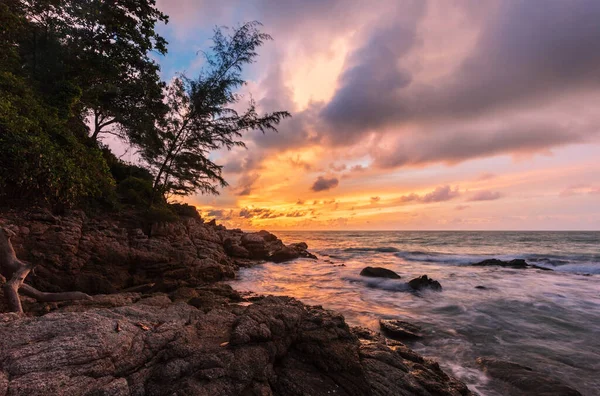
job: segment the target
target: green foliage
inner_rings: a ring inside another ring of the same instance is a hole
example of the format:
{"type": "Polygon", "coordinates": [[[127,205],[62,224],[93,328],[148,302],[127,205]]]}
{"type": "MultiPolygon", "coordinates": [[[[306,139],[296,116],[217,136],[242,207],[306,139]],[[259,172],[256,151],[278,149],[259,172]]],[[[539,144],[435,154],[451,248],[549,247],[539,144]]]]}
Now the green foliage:
{"type": "Polygon", "coordinates": [[[118,183],[117,190],[120,199],[123,203],[141,207],[147,207],[151,204],[153,192],[152,189],[152,182],[141,178],[130,176],[118,183]]]}
{"type": "Polygon", "coordinates": [[[200,219],[200,216],[195,206],[189,205],[185,203],[181,204],[182,203],[171,203],[173,204],[169,204],[169,208],[180,217],[190,217],[198,219],[200,219]]]}
{"type": "Polygon", "coordinates": [[[41,103],[23,80],[7,72],[0,72],[0,154],[0,200],[57,204],[71,206],[79,203],[85,198],[95,197],[101,198],[112,189],[113,181],[99,149],[87,147],[70,133],[63,120],[41,103]]]}
{"type": "Polygon", "coordinates": [[[165,223],[174,222],[178,220],[179,218],[175,212],[171,210],[168,206],[151,206],[145,214],[144,218],[146,222],[150,225],[156,223],[165,223]]]}
{"type": "Polygon", "coordinates": [[[241,75],[244,64],[253,63],[257,54],[256,49],[271,37],[259,31],[260,23],[252,22],[235,29],[230,36],[225,36],[220,28],[215,31],[212,53],[207,55],[207,68],[195,79],[190,79],[184,76],[174,80],[169,86],[166,93],[167,112],[162,122],[152,131],[156,135],[144,137],[143,143],[138,142],[142,156],[155,173],[154,188],[157,193],[164,196],[177,195],[188,195],[196,192],[218,194],[218,187],[228,185],[222,176],[222,167],[214,163],[209,157],[209,153],[214,150],[245,145],[240,139],[245,131],[256,129],[263,131],[276,130],[275,126],[284,118],[289,117],[289,113],[282,111],[259,115],[256,110],[255,103],[251,100],[244,114],[234,110],[234,105],[242,99],[235,91],[245,83],[241,75]]]}
{"type": "Polygon", "coordinates": [[[65,108],[64,102],[77,97],[75,113],[81,117],[91,115],[93,120],[92,140],[96,140],[100,133],[112,133],[127,138],[136,139],[144,128],[152,128],[155,121],[165,110],[162,100],[162,90],[164,86],[158,75],[159,65],[149,57],[149,53],[165,54],[167,42],[155,30],[155,24],[168,21],[168,17],[157,9],[154,0],[120,0],[116,1],[94,0],[29,0],[20,2],[22,11],[28,20],[28,28],[18,41],[24,69],[38,85],[42,92],[57,101],[56,108],[65,108]],[[77,96],[68,95],[74,86],[80,90],[77,96]]]}
{"type": "Polygon", "coordinates": [[[108,128],[134,140],[144,128],[152,128],[156,119],[163,113],[162,90],[164,86],[158,75],[159,65],[148,56],[151,50],[163,55],[166,51],[166,41],[154,31],[155,23],[167,21],[167,17],[156,9],[154,0],[2,0],[0,6],[0,125],[0,203],[46,203],[58,206],[114,207],[117,199],[113,174],[119,183],[136,177],[144,188],[131,194],[133,179],[117,190],[125,194],[124,200],[149,205],[147,189],[153,179],[151,174],[142,168],[126,165],[100,148],[94,141],[103,128],[108,128]],[[85,119],[92,112],[95,123],[91,141],[85,119]]]}

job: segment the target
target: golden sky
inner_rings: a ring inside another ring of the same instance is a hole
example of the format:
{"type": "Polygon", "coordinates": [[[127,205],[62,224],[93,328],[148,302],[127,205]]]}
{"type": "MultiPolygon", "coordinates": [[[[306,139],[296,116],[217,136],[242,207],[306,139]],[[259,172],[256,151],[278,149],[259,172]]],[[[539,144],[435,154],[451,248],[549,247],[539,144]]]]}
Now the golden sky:
{"type": "Polygon", "coordinates": [[[245,138],[248,148],[213,154],[216,162],[224,165],[224,174],[230,185],[218,196],[197,196],[186,198],[208,219],[215,218],[229,227],[283,229],[600,229],[600,90],[600,2],[589,0],[527,2],[518,0],[496,1],[363,1],[355,0],[291,1],[259,0],[241,1],[163,1],[157,3],[172,19],[163,32],[170,43],[170,54],[160,60],[165,80],[177,70],[193,75],[201,66],[194,52],[209,45],[210,28],[215,25],[233,25],[257,19],[274,38],[261,49],[259,61],[246,72],[249,82],[243,93],[251,93],[262,111],[289,110],[294,117],[281,123],[279,134],[249,133],[245,138]]]}

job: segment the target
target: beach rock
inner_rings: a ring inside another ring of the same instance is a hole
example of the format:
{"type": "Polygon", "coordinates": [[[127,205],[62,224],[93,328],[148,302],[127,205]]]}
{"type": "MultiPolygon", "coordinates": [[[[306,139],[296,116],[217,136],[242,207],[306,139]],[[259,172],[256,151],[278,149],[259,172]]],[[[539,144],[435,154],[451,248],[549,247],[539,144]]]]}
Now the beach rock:
{"type": "Polygon", "coordinates": [[[393,279],[399,279],[402,277],[391,270],[385,268],[379,267],[365,267],[360,273],[361,276],[372,277],[386,278],[393,279]]]}
{"type": "Polygon", "coordinates": [[[477,363],[485,373],[491,377],[505,382],[507,386],[506,394],[511,395],[552,396],[581,396],[581,393],[569,386],[563,383],[558,379],[548,375],[541,373],[535,371],[531,368],[514,363],[490,358],[478,358],[477,363]]]}
{"type": "Polygon", "coordinates": [[[407,283],[413,290],[417,291],[426,289],[430,289],[436,291],[441,291],[442,287],[440,283],[430,278],[426,275],[413,279],[407,283]]]}
{"type": "Polygon", "coordinates": [[[552,269],[531,264],[527,263],[524,259],[514,259],[509,261],[505,261],[497,259],[487,259],[480,262],[472,264],[474,266],[497,266],[516,269],[521,269],[532,268],[547,271],[553,271],[552,269]]]}
{"type": "Polygon", "coordinates": [[[497,266],[514,268],[521,269],[528,268],[529,266],[525,260],[521,259],[515,259],[508,261],[504,261],[497,259],[487,259],[480,262],[472,264],[474,266],[497,266]]]}
{"type": "Polygon", "coordinates": [[[422,338],[422,329],[418,326],[405,321],[397,320],[387,320],[381,319],[379,323],[383,333],[387,336],[400,341],[407,339],[415,339],[422,338]]]}
{"type": "MultiPolygon", "coordinates": [[[[315,307],[306,306],[294,299],[283,297],[255,298],[251,304],[227,303],[227,288],[218,288],[211,292],[223,294],[225,304],[211,309],[201,310],[184,302],[171,302],[169,296],[159,293],[147,298],[133,293],[122,296],[113,295],[99,307],[99,300],[77,303],[40,317],[22,317],[12,314],[0,314],[0,391],[13,395],[184,395],[331,395],[471,395],[463,383],[445,374],[435,362],[423,358],[402,344],[379,336],[365,329],[350,329],[341,315],[315,307]]],[[[182,299],[194,292],[193,288],[180,291],[182,299]]]]}

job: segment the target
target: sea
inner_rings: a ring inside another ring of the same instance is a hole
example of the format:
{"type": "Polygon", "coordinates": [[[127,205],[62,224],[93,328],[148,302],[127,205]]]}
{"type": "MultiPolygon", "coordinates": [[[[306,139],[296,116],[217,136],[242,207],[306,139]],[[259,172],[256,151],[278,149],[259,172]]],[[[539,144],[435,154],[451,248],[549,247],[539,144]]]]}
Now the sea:
{"type": "Polygon", "coordinates": [[[371,231],[278,231],[277,235],[286,243],[306,241],[319,260],[301,259],[281,264],[269,263],[241,270],[232,285],[238,290],[264,294],[292,296],[307,304],[318,305],[344,314],[349,324],[363,326],[379,331],[379,319],[400,319],[421,326],[426,337],[405,343],[421,355],[436,360],[445,371],[459,378],[480,395],[503,396],[503,384],[482,372],[475,363],[478,357],[495,358],[520,364],[556,378],[587,396],[600,395],[600,232],[497,232],[371,231]],[[507,260],[518,258],[553,271],[494,267],[477,267],[470,265],[488,258],[507,260]],[[425,274],[440,282],[443,291],[410,292],[406,281],[425,274]],[[360,277],[359,272],[366,266],[386,267],[402,276],[399,280],[360,277]]]}

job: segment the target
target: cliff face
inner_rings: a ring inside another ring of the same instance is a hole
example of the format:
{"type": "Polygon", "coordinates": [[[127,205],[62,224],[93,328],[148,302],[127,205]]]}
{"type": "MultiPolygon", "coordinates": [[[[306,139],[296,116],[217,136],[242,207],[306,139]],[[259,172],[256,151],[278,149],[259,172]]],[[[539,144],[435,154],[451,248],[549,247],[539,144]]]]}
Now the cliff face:
{"type": "Polygon", "coordinates": [[[38,264],[32,284],[49,291],[81,290],[95,295],[93,299],[60,303],[40,303],[24,298],[26,317],[15,314],[0,314],[0,395],[349,395],[470,395],[467,386],[443,373],[435,362],[424,359],[399,342],[386,339],[366,329],[350,328],[341,315],[285,297],[244,297],[219,280],[232,277],[239,265],[250,265],[258,260],[282,261],[302,256],[310,257],[305,244],[286,246],[273,235],[266,232],[248,234],[192,219],[152,228],[149,236],[125,220],[92,219],[78,213],[57,217],[41,210],[27,213],[6,212],[0,215],[0,222],[17,233],[14,242],[18,256],[38,264]],[[136,286],[137,292],[122,291],[136,286]]]}
{"type": "Polygon", "coordinates": [[[7,225],[16,233],[13,243],[18,257],[36,264],[36,272],[28,277],[28,282],[45,291],[79,290],[90,294],[111,293],[127,288],[153,283],[155,291],[169,291],[182,286],[192,286],[234,277],[236,269],[241,265],[250,265],[261,260],[284,261],[300,257],[310,257],[305,244],[284,245],[277,237],[265,231],[254,233],[244,233],[239,230],[227,230],[222,226],[192,218],[185,218],[178,222],[154,225],[146,234],[137,223],[126,218],[114,219],[90,218],[82,212],[75,212],[62,216],[55,216],[44,210],[33,210],[25,213],[12,211],[0,213],[0,223],[7,225]]]}

